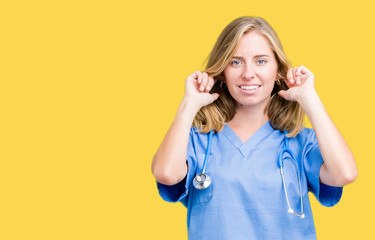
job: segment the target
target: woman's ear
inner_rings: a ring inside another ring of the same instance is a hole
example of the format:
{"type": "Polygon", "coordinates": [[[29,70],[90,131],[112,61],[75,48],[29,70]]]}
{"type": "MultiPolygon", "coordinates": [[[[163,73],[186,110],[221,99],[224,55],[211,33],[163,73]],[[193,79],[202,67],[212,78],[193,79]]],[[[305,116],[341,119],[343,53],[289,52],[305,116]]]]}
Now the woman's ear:
{"type": "Polygon", "coordinates": [[[217,76],[217,79],[220,81],[225,81],[225,76],[223,72],[221,73],[217,76]]]}

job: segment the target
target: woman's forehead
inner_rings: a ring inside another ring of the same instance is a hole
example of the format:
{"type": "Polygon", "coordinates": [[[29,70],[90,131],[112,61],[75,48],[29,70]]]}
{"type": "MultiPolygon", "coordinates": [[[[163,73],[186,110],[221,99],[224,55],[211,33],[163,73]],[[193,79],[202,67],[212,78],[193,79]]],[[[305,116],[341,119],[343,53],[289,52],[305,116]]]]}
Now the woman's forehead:
{"type": "Polygon", "coordinates": [[[268,39],[262,34],[257,31],[250,31],[242,36],[239,41],[234,55],[243,57],[247,56],[264,55],[269,55],[269,56],[273,55],[273,51],[271,47],[271,45],[268,39]]]}

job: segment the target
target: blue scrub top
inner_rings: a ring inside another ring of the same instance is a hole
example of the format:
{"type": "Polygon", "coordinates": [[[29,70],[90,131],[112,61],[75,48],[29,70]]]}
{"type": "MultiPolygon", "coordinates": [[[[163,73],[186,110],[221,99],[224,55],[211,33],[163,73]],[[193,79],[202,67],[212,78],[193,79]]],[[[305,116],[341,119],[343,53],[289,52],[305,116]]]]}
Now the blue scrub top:
{"type": "MultiPolygon", "coordinates": [[[[261,126],[244,144],[231,128],[225,125],[222,131],[212,136],[211,151],[207,164],[206,174],[211,177],[212,183],[207,189],[201,190],[195,189],[192,183],[194,176],[202,171],[207,146],[208,134],[197,133],[197,128],[191,127],[187,153],[188,172],[184,180],[177,184],[172,186],[165,185],[157,182],[159,193],[164,200],[170,202],[181,202],[187,209],[187,216],[188,238],[193,240],[197,239],[201,240],[212,239],[218,240],[225,239],[316,239],[316,233],[308,194],[310,190],[322,205],[330,207],[338,203],[341,198],[343,187],[331,187],[319,182],[319,173],[323,160],[320,152],[315,133],[313,129],[305,128],[295,137],[289,139],[289,147],[297,158],[301,174],[301,179],[303,198],[304,220],[287,212],[288,208],[279,167],[278,166],[278,155],[284,144],[284,133],[278,130],[273,129],[269,121],[261,126]]],[[[291,208],[297,213],[301,213],[299,186],[296,172],[292,163],[285,159],[284,166],[285,182],[291,208]]]]}

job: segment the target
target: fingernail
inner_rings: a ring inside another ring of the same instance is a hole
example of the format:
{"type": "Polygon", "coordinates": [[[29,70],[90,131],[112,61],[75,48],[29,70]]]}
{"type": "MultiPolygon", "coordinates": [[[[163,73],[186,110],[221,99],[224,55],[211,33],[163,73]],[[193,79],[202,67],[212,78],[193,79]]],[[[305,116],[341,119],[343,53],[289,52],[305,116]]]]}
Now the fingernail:
{"type": "Polygon", "coordinates": [[[208,86],[207,85],[206,90],[209,90],[211,88],[208,86]]]}

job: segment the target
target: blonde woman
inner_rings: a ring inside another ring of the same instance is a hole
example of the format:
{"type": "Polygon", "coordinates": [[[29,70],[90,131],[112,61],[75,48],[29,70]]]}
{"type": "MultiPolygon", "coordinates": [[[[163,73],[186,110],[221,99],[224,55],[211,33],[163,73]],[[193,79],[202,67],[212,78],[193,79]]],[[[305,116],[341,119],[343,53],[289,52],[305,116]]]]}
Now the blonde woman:
{"type": "Polygon", "coordinates": [[[187,223],[189,239],[237,239],[316,239],[316,233],[308,195],[310,190],[322,205],[331,207],[339,202],[344,186],[354,181],[357,176],[357,169],[354,158],[348,146],[328,115],[314,88],[314,74],[305,66],[290,67],[277,35],[270,25],[263,19],[258,17],[241,17],[232,21],[221,33],[210,55],[205,72],[196,71],[187,77],[185,94],[172,124],[154,157],[152,165],[152,171],[162,198],[169,202],[180,202],[187,207],[187,223]],[[314,129],[302,127],[305,112],[314,129]]]}

